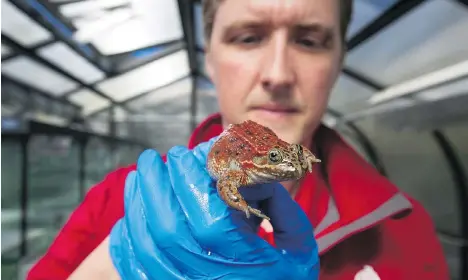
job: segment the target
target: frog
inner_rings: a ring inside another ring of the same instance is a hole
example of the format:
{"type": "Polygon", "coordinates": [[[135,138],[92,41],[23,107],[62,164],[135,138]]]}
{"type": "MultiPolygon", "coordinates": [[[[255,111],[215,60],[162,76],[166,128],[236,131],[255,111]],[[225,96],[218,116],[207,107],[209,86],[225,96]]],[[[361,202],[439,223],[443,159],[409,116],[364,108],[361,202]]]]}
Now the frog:
{"type": "Polygon", "coordinates": [[[313,165],[322,162],[311,151],[301,144],[289,143],[279,138],[273,130],[252,120],[246,120],[239,123],[231,124],[220,134],[211,147],[207,155],[207,163],[206,168],[211,177],[216,181],[216,186],[219,197],[229,206],[245,213],[246,219],[250,218],[252,214],[262,219],[271,220],[261,210],[251,207],[240,193],[239,188],[284,181],[299,180],[305,176],[308,172],[312,173],[313,165]]]}

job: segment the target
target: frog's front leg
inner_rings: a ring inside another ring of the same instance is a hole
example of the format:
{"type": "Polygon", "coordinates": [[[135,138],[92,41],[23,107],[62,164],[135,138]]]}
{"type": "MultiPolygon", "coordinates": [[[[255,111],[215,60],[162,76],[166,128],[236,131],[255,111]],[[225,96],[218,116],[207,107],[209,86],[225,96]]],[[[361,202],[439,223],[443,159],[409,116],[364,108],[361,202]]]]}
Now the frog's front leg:
{"type": "Polygon", "coordinates": [[[230,171],[218,180],[217,185],[218,192],[221,198],[230,206],[236,209],[244,212],[247,218],[249,218],[251,213],[263,219],[271,220],[270,218],[262,213],[260,210],[250,207],[242,196],[238,190],[238,188],[246,184],[247,181],[245,176],[242,172],[236,171],[230,171]]]}

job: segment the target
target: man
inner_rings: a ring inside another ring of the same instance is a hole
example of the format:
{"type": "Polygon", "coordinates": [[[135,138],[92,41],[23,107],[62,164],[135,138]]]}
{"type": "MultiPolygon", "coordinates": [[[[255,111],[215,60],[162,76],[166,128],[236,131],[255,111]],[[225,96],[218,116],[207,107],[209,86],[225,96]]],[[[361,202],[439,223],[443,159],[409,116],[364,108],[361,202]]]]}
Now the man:
{"type": "MultiPolygon", "coordinates": [[[[330,280],[347,279],[449,279],[447,266],[430,217],[419,203],[399,190],[374,170],[333,131],[319,124],[326,109],[329,94],[339,74],[345,51],[344,41],[352,6],[352,0],[293,0],[289,1],[271,0],[207,0],[204,4],[207,70],[216,88],[221,114],[210,117],[195,130],[187,147],[192,148],[220,134],[226,125],[250,119],[269,127],[288,143],[301,143],[314,151],[320,151],[318,157],[324,161],[300,182],[284,182],[283,186],[303,209],[313,226],[320,257],[320,279],[330,280]]],[[[137,167],[133,165],[113,172],[91,190],[60,233],[50,249],[31,271],[28,279],[66,279],[92,251],[108,261],[109,255],[97,246],[109,246],[106,238],[117,221],[124,215],[123,196],[127,175],[137,167]]],[[[259,235],[274,245],[273,227],[263,222],[259,235]]]]}

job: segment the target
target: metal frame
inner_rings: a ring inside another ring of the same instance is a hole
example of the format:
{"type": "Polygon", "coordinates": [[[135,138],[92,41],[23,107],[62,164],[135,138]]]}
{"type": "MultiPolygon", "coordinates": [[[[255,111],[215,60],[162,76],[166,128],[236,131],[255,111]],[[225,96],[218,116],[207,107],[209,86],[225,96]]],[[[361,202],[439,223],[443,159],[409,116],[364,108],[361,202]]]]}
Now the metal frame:
{"type": "Polygon", "coordinates": [[[21,1],[11,0],[7,0],[32,19],[41,26],[50,32],[54,37],[54,42],[59,41],[63,42],[79,54],[89,62],[107,75],[110,75],[110,70],[103,59],[98,50],[91,45],[87,44],[87,45],[80,44],[72,39],[71,35],[74,30],[72,27],[63,21],[58,13],[50,10],[50,5],[46,1],[38,0],[21,1]]]}
{"type": "Polygon", "coordinates": [[[464,170],[463,165],[456,152],[453,146],[441,130],[433,130],[432,135],[443,153],[452,173],[452,177],[456,187],[460,215],[461,217],[461,236],[455,237],[464,241],[462,244],[459,244],[460,250],[460,260],[461,264],[460,279],[468,279],[468,207],[467,203],[468,199],[468,176],[464,170]]]}
{"type": "Polygon", "coordinates": [[[400,0],[389,8],[375,20],[369,24],[362,30],[352,38],[348,41],[347,46],[348,51],[350,51],[362,44],[388,26],[392,24],[409,12],[424,2],[426,0],[400,0]]]}
{"type": "Polygon", "coordinates": [[[82,107],[74,103],[73,103],[67,99],[57,97],[41,90],[26,84],[11,77],[6,76],[2,73],[1,78],[2,82],[4,80],[16,85],[17,86],[23,89],[28,92],[32,92],[45,98],[66,104],[80,110],[82,107]]]}
{"type": "Polygon", "coordinates": [[[188,0],[178,0],[179,9],[182,22],[183,26],[184,36],[186,40],[187,47],[189,56],[189,63],[192,80],[192,87],[190,107],[190,113],[191,117],[190,124],[190,130],[195,129],[197,122],[196,118],[197,114],[197,104],[198,100],[197,95],[197,85],[195,76],[199,65],[197,65],[195,41],[194,20],[194,6],[192,1],[188,0]]]}
{"type": "MultiPolygon", "coordinates": [[[[19,141],[21,145],[21,165],[20,208],[20,234],[21,238],[20,243],[19,258],[28,257],[28,246],[27,242],[28,224],[28,201],[29,183],[28,179],[29,169],[29,156],[28,145],[31,138],[35,135],[42,134],[58,136],[61,135],[72,137],[80,143],[79,160],[79,181],[80,199],[83,199],[85,195],[85,151],[89,138],[96,138],[104,140],[111,146],[117,143],[126,144],[138,147],[147,148],[148,144],[141,143],[137,141],[132,141],[124,139],[113,137],[106,135],[101,135],[86,131],[82,131],[66,127],[56,126],[35,121],[24,121],[16,118],[18,125],[17,129],[11,130],[7,130],[2,125],[2,139],[19,141]]],[[[9,121],[8,118],[3,118],[1,122],[9,121]]]]}
{"type": "MultiPolygon", "coordinates": [[[[96,88],[85,83],[78,78],[69,73],[61,68],[53,64],[47,60],[38,55],[34,50],[24,47],[5,35],[3,33],[1,36],[1,41],[13,49],[18,53],[26,56],[38,62],[59,73],[64,76],[73,81],[82,87],[92,91],[104,98],[110,101],[113,105],[117,105],[117,102],[107,95],[96,88]]],[[[127,110],[131,112],[133,110],[127,110]]]]}
{"type": "MultiPolygon", "coordinates": [[[[379,172],[381,174],[384,176],[388,176],[384,166],[383,162],[380,158],[378,154],[377,150],[365,133],[360,129],[353,123],[348,123],[344,125],[355,133],[356,139],[362,146],[369,157],[373,164],[379,172]]],[[[330,108],[326,110],[329,114],[338,119],[342,117],[342,114],[330,108]]]]}

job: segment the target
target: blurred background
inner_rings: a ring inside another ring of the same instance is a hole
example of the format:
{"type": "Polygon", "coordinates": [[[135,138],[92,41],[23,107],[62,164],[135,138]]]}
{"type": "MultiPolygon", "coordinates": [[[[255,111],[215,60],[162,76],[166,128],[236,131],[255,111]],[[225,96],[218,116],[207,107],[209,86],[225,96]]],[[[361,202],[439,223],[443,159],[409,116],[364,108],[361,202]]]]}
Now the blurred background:
{"type": "MultiPolygon", "coordinates": [[[[1,159],[1,221],[2,279],[24,279],[24,273],[46,249],[71,212],[82,200],[88,189],[101,180],[110,170],[135,162],[140,152],[149,146],[165,153],[172,146],[186,143],[193,128],[208,115],[218,110],[213,87],[205,72],[201,6],[198,0],[1,0],[1,54],[2,58],[1,101],[2,126],[1,159]]],[[[355,0],[355,12],[348,37],[349,49],[341,76],[332,94],[329,110],[323,120],[325,124],[338,130],[370,163],[402,189],[420,201],[432,216],[445,251],[453,279],[468,279],[468,108],[468,1],[434,0],[355,0]]]]}

